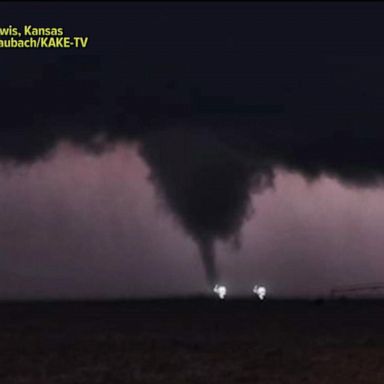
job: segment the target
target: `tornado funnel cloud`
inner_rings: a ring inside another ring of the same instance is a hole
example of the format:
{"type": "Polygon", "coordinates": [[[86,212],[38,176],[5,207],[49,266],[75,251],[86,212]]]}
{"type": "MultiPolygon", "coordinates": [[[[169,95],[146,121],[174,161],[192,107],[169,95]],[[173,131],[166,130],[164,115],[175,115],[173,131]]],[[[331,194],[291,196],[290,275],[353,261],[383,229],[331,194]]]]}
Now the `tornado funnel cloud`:
{"type": "Polygon", "coordinates": [[[209,286],[213,288],[218,282],[216,263],[215,245],[217,241],[230,241],[238,238],[242,224],[252,212],[251,201],[251,193],[255,191],[259,192],[272,184],[273,173],[268,169],[240,154],[232,147],[213,134],[197,129],[182,127],[178,129],[170,129],[147,136],[143,142],[139,152],[150,166],[151,172],[150,178],[155,186],[160,198],[164,201],[178,223],[195,242],[198,248],[209,286]]]}
{"type": "Polygon", "coordinates": [[[218,281],[218,274],[215,263],[215,250],[213,241],[209,240],[203,240],[199,242],[199,248],[207,280],[208,284],[209,284],[209,288],[213,288],[218,281]]]}

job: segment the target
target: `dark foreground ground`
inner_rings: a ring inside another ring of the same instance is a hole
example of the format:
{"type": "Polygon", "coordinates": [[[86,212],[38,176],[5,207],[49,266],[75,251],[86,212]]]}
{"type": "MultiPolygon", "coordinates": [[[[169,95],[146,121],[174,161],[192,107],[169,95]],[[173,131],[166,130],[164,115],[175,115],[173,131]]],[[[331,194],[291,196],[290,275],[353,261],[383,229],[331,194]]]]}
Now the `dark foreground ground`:
{"type": "Polygon", "coordinates": [[[227,383],[310,383],[325,384],[384,383],[384,302],[376,301],[330,302],[322,303],[291,301],[216,301],[196,300],[125,302],[0,304],[0,384],[51,384],[180,383],[222,384],[227,383]]]}

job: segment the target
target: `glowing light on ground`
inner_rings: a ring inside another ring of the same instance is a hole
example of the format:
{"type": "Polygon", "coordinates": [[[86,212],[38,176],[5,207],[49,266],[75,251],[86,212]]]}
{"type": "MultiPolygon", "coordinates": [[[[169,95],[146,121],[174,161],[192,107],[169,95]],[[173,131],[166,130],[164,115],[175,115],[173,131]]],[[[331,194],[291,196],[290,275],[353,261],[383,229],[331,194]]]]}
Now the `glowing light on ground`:
{"type": "Polygon", "coordinates": [[[216,284],[213,290],[220,298],[220,299],[224,299],[227,292],[227,290],[225,286],[221,286],[216,284]]]}
{"type": "Polygon", "coordinates": [[[258,296],[260,300],[263,300],[265,298],[266,294],[266,288],[262,286],[255,285],[254,289],[253,287],[253,292],[258,296]]]}

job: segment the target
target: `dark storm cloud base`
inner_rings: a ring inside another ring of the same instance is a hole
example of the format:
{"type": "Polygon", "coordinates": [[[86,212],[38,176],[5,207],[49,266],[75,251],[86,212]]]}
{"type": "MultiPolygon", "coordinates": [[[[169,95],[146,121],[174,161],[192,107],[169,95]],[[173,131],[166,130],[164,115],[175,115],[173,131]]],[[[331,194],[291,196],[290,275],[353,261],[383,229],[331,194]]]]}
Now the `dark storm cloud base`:
{"type": "Polygon", "coordinates": [[[86,28],[94,43],[83,53],[76,55],[53,52],[7,52],[0,77],[2,88],[2,109],[0,139],[0,156],[3,161],[31,162],[46,155],[62,140],[70,140],[96,152],[103,149],[103,142],[138,141],[159,191],[186,231],[194,238],[201,249],[209,280],[216,280],[214,268],[214,243],[218,240],[236,239],[242,224],[251,211],[249,195],[273,185],[274,169],[278,166],[299,172],[310,180],[326,173],[347,184],[365,187],[381,185],[384,168],[384,113],[382,100],[383,24],[384,7],[380,4],[352,4],[343,6],[330,4],[226,4],[216,6],[200,4],[170,5],[108,4],[104,3],[90,6],[67,4],[56,7],[44,5],[45,13],[28,13],[29,21],[19,16],[18,6],[2,5],[2,15],[24,24],[45,25],[48,19],[59,18],[64,30],[86,28]]]}

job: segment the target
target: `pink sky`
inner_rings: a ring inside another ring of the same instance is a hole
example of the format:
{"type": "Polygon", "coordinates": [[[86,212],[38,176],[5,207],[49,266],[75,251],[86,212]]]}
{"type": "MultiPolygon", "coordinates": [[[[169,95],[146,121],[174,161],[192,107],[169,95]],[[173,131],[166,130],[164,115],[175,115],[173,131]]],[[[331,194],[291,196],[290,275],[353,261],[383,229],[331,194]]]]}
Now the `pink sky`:
{"type": "MultiPolygon", "coordinates": [[[[128,147],[122,144],[98,157],[63,142],[48,158],[27,166],[15,167],[10,165],[0,168],[1,189],[0,194],[0,298],[65,297],[133,297],[196,294],[206,291],[205,276],[195,244],[178,225],[156,193],[148,178],[149,168],[136,153],[135,146],[128,147]]],[[[360,189],[342,186],[337,180],[325,176],[310,185],[299,175],[277,169],[274,188],[253,197],[255,213],[242,229],[241,249],[235,250],[227,244],[219,244],[217,264],[230,294],[249,294],[256,283],[263,283],[274,295],[323,295],[336,285],[384,281],[384,226],[384,195],[381,189],[360,189]]]]}

